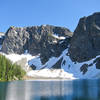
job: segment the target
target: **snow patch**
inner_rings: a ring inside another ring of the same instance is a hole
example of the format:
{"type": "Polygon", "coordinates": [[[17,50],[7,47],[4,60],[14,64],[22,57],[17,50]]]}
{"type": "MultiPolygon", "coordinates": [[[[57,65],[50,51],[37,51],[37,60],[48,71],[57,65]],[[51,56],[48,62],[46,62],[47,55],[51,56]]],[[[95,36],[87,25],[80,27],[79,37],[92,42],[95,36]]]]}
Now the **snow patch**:
{"type": "Polygon", "coordinates": [[[28,58],[26,59],[29,60],[35,58],[35,56],[31,56],[30,54],[25,55],[25,54],[20,55],[18,54],[12,54],[6,55],[8,54],[2,54],[4,55],[10,60],[14,63],[24,58],[28,58]]]}
{"type": "Polygon", "coordinates": [[[63,36],[59,36],[59,35],[55,33],[56,34],[52,34],[52,36],[56,38],[62,40],[60,39],[65,39],[65,37],[63,36]]]}
{"type": "Polygon", "coordinates": [[[58,43],[61,44],[65,41],[62,40],[58,43]]]}
{"type": "Polygon", "coordinates": [[[70,57],[66,55],[64,55],[63,58],[62,65],[61,63],[61,68],[65,70],[66,72],[71,73],[72,73],[74,77],[79,78],[85,78],[83,79],[92,78],[98,78],[95,76],[100,76],[97,74],[100,74],[100,70],[98,69],[96,69],[96,65],[94,63],[92,66],[88,67],[88,71],[84,74],[80,71],[80,67],[84,64],[88,64],[88,65],[92,63],[93,63],[93,62],[96,58],[100,57],[100,55],[95,58],[88,61],[82,62],[83,63],[79,63],[75,62],[77,63],[71,61],[70,57]]]}
{"type": "Polygon", "coordinates": [[[70,74],[66,72],[62,69],[57,69],[53,70],[47,69],[43,69],[41,70],[29,71],[27,74],[28,76],[36,78],[55,78],[68,79],[75,79],[73,76],[73,74],[70,74]]]}
{"type": "Polygon", "coordinates": [[[29,66],[34,65],[36,66],[36,69],[40,69],[42,65],[41,61],[39,56],[36,57],[28,61],[29,66]]]}
{"type": "Polygon", "coordinates": [[[28,49],[27,51],[26,49],[24,54],[28,54],[28,49]]]}

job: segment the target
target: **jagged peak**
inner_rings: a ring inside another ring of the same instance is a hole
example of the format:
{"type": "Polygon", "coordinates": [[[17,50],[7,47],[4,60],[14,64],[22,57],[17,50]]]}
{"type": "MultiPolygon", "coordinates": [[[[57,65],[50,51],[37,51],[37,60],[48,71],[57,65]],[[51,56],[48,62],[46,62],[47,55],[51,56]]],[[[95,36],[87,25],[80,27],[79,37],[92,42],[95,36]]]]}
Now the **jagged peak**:
{"type": "Polygon", "coordinates": [[[44,25],[38,25],[28,26],[20,27],[14,26],[10,26],[9,30],[10,29],[23,28],[27,28],[40,27],[52,27],[59,28],[66,29],[70,32],[71,32],[68,28],[60,26],[52,25],[46,24],[42,24],[44,25]]]}

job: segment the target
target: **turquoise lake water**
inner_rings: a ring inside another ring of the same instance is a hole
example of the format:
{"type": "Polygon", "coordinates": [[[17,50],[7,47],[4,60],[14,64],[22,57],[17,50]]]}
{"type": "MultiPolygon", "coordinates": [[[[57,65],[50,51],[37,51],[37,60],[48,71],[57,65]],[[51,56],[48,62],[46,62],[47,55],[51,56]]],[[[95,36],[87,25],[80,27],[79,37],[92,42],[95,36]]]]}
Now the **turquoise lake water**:
{"type": "Polygon", "coordinates": [[[21,81],[5,82],[0,82],[0,100],[100,100],[100,80],[79,80],[63,81],[41,81],[37,80],[39,81],[21,81]]]}

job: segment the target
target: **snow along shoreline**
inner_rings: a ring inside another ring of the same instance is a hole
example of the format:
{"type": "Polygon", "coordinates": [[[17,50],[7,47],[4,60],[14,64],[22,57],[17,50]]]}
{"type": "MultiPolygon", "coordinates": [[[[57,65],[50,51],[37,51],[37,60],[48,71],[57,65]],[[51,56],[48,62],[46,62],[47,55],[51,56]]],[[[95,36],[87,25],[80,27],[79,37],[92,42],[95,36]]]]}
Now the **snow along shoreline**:
{"type": "Polygon", "coordinates": [[[66,72],[62,69],[43,69],[41,70],[33,70],[27,73],[27,77],[28,76],[35,78],[37,78],[41,79],[39,78],[44,79],[70,79],[68,80],[72,79],[76,79],[76,78],[72,76],[74,75],[66,72]]]}
{"type": "MultiPolygon", "coordinates": [[[[16,54],[10,54],[8,55],[1,52],[1,54],[5,55],[6,57],[14,63],[17,63],[15,62],[22,60],[20,59],[26,58],[27,60],[26,65],[25,63],[25,67],[27,67],[27,72],[26,77],[28,77],[28,81],[29,80],[33,79],[32,80],[40,79],[39,80],[41,79],[43,80],[47,79],[45,80],[51,79],[56,80],[54,79],[59,80],[66,80],[77,79],[74,77],[72,76],[74,75],[66,72],[62,69],[48,69],[52,67],[52,65],[53,65],[63,56],[61,56],[58,58],[54,57],[53,59],[55,60],[52,60],[52,58],[50,59],[49,60],[45,65],[42,65],[41,61],[40,60],[39,55],[37,56],[33,56],[29,54],[24,54],[20,55],[16,54]],[[29,70],[28,72],[29,66],[33,63],[37,66],[37,70],[30,70],[32,71],[29,70]],[[46,65],[50,65],[46,68],[44,69],[40,69],[42,68],[46,65]],[[55,62],[51,64],[49,64],[53,61],[56,60],[55,61],[55,62]],[[32,62],[29,62],[30,61],[32,62]]],[[[27,78],[25,79],[26,81],[27,79],[27,78]]]]}

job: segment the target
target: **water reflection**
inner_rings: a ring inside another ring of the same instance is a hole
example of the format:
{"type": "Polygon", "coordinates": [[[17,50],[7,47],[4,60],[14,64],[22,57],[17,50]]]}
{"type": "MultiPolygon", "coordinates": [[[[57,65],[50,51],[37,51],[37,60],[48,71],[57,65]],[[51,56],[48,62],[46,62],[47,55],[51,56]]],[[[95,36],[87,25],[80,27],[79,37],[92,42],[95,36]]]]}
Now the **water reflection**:
{"type": "Polygon", "coordinates": [[[0,85],[0,100],[6,100],[6,91],[4,91],[8,89],[7,88],[8,84],[3,82],[1,82],[0,85]]]}
{"type": "Polygon", "coordinates": [[[0,100],[99,100],[100,98],[100,80],[76,80],[72,81],[29,81],[31,82],[27,81],[23,81],[9,82],[5,82],[7,83],[1,82],[0,85],[0,100]]]}

